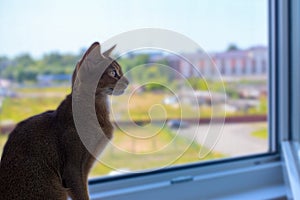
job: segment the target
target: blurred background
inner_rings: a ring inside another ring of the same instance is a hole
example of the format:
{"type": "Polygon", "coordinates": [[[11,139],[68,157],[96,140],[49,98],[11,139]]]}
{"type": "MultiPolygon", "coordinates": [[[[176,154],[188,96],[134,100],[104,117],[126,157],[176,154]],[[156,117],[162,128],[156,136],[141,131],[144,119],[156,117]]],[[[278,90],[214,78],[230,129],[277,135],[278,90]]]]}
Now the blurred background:
{"type": "Polygon", "coordinates": [[[131,81],[131,85],[125,94],[119,97],[112,97],[111,102],[113,110],[112,121],[117,124],[114,139],[92,171],[91,176],[113,175],[135,171],[201,162],[208,160],[230,158],[268,152],[268,107],[267,103],[268,93],[268,13],[266,0],[241,1],[237,0],[209,0],[183,2],[165,1],[139,1],[135,0],[123,1],[83,1],[58,0],[44,1],[30,0],[26,1],[10,0],[2,0],[0,6],[0,154],[10,132],[18,122],[39,113],[56,108],[66,95],[71,92],[70,85],[71,75],[76,64],[90,44],[96,41],[104,42],[114,36],[134,29],[147,28],[167,29],[182,34],[196,42],[201,48],[192,49],[183,45],[174,45],[175,50],[195,65],[193,66],[178,56],[161,50],[137,51],[120,56],[119,52],[130,50],[128,45],[118,45],[114,55],[131,81]],[[216,122],[212,124],[210,119],[212,115],[226,120],[220,136],[214,148],[205,142],[211,126],[222,126],[216,122]],[[204,157],[199,157],[200,150],[208,152],[204,157]],[[189,84],[193,90],[185,90],[184,84],[189,84]],[[163,66],[173,69],[176,74],[166,70],[163,66]],[[169,89],[175,87],[176,95],[169,89]],[[131,126],[132,119],[138,126],[131,126]],[[213,114],[213,108],[217,108],[218,112],[213,114]],[[153,83],[144,85],[145,80],[153,83]],[[192,95],[197,101],[190,101],[192,95]],[[152,106],[160,104],[159,109],[152,106]]]}

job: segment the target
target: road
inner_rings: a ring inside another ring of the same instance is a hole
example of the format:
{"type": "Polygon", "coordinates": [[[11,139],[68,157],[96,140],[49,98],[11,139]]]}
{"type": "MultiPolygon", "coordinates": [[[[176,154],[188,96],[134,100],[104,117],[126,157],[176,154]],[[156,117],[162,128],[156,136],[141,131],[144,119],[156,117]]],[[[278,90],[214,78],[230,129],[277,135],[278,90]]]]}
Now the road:
{"type": "Polygon", "coordinates": [[[268,150],[268,139],[262,139],[255,137],[251,135],[252,132],[260,129],[265,126],[266,126],[266,122],[257,122],[253,123],[230,123],[224,125],[223,129],[218,129],[222,127],[219,125],[212,125],[211,127],[208,125],[201,125],[197,126],[195,125],[191,125],[187,128],[183,128],[178,131],[179,135],[186,137],[190,139],[194,139],[199,144],[208,148],[213,148],[213,152],[214,151],[224,154],[227,156],[232,157],[241,156],[265,152],[268,150]]]}

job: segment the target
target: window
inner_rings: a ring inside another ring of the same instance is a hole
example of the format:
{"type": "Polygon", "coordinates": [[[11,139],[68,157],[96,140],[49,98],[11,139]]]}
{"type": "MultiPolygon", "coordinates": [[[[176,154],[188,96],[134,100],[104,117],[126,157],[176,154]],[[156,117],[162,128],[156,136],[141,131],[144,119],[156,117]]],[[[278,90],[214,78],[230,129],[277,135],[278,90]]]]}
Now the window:
{"type": "Polygon", "coordinates": [[[252,74],[255,75],[257,70],[256,67],[257,69],[257,63],[255,59],[253,59],[252,62],[252,74]]]}
{"type": "MultiPolygon", "coordinates": [[[[13,4],[8,1],[0,4],[0,13],[10,18],[2,18],[4,22],[19,13],[28,24],[27,29],[28,35],[13,38],[8,30],[27,33],[22,28],[20,18],[11,27],[20,27],[18,31],[8,27],[7,23],[0,23],[1,38],[0,67],[1,136],[0,145],[2,149],[9,132],[15,123],[33,114],[56,107],[65,94],[69,92],[69,80],[75,63],[83,53],[78,50],[96,39],[105,40],[103,49],[118,40],[118,48],[114,56],[121,65],[132,84],[125,95],[111,98],[112,120],[116,123],[115,137],[103,154],[91,173],[90,190],[92,199],[141,199],[165,198],[179,199],[232,197],[238,199],[252,194],[259,195],[259,199],[280,198],[297,194],[297,186],[290,179],[298,166],[299,156],[299,68],[299,43],[290,41],[299,41],[299,3],[295,0],[290,3],[286,1],[261,0],[236,2],[232,5],[231,0],[181,3],[171,1],[157,2],[143,2],[129,1],[125,3],[111,1],[102,5],[96,3],[88,14],[80,16],[74,10],[75,21],[61,16],[66,16],[67,3],[55,8],[53,1],[39,6],[40,18],[33,18],[37,14],[34,6],[25,6],[26,14],[22,15],[13,4]],[[44,43],[47,39],[30,32],[36,24],[40,25],[39,29],[52,30],[53,34],[46,34],[52,42],[44,43]],[[93,26],[91,12],[98,16],[99,30],[93,26]],[[234,69],[230,67],[232,57],[241,62],[241,74],[234,61],[234,69]],[[72,28],[71,24],[81,24],[84,31],[80,30],[77,36],[72,28]],[[188,41],[195,41],[199,46],[187,45],[186,40],[180,40],[180,35],[185,35],[188,41]],[[262,70],[259,75],[257,58],[263,57],[262,70]],[[57,17],[46,17],[45,10],[57,13],[57,17]],[[212,61],[213,57],[220,58],[221,66],[216,66],[212,61]],[[218,194],[216,194],[213,185],[218,185],[218,194]],[[138,29],[149,26],[154,29],[138,29]],[[167,44],[160,41],[174,41],[167,44]],[[285,166],[288,173],[285,180],[285,166]],[[125,34],[127,41],[121,40],[125,34]],[[5,12],[6,6],[12,9],[5,12]],[[200,195],[199,188],[204,188],[200,195]],[[111,18],[110,25],[106,20],[111,18]],[[123,102],[128,102],[124,108],[123,102]],[[287,34],[291,28],[291,35],[287,34]]],[[[82,4],[71,2],[81,11],[82,4]]]]}
{"type": "MultiPolygon", "coordinates": [[[[79,51],[81,46],[88,45],[95,40],[108,38],[108,42],[103,42],[103,49],[115,42],[118,46],[114,56],[123,67],[125,74],[131,80],[131,85],[123,96],[110,98],[111,117],[116,126],[114,138],[101,157],[91,174],[92,177],[160,168],[256,154],[268,152],[267,97],[261,93],[267,89],[267,75],[263,77],[242,77],[236,70],[236,63],[250,49],[254,57],[261,55],[253,50],[258,43],[268,49],[267,26],[267,2],[258,0],[254,2],[231,4],[227,0],[217,4],[224,9],[209,13],[216,4],[212,1],[185,3],[176,3],[169,1],[155,6],[155,13],[146,12],[154,3],[129,2],[121,6],[133,9],[131,14],[125,12],[116,2],[106,3],[114,8],[111,12],[115,15],[109,27],[100,19],[99,24],[103,29],[95,30],[84,19],[85,29],[99,31],[100,37],[87,34],[79,35],[88,39],[77,43],[78,38],[72,38],[76,44],[68,40],[65,44],[56,37],[60,29],[55,23],[64,12],[49,1],[46,8],[44,4],[39,12],[49,7],[58,16],[53,18],[43,13],[34,19],[37,7],[28,7],[29,12],[17,15],[18,9],[10,2],[3,3],[3,11],[9,17],[16,17],[13,27],[18,27],[24,17],[29,27],[27,31],[31,37],[18,39],[21,44],[4,42],[16,40],[5,32],[14,31],[5,24],[1,25],[3,34],[2,41],[3,46],[1,63],[2,99],[1,123],[3,128],[2,146],[11,127],[20,120],[48,109],[55,109],[58,104],[69,91],[69,83],[73,67],[84,51],[79,51]],[[35,22],[53,32],[53,37],[47,33],[50,43],[40,36],[35,36],[35,22]],[[226,72],[219,70],[214,61],[216,56],[223,59],[226,72]],[[120,24],[117,18],[125,13],[130,19],[120,24]],[[153,28],[130,31],[144,26],[163,28],[162,30],[153,28]],[[175,10],[180,10],[182,18],[175,17],[175,10]],[[67,44],[78,47],[68,52],[67,44]],[[117,34],[121,31],[129,31],[109,39],[111,35],[117,34]],[[180,34],[189,35],[188,39],[180,39],[180,34]],[[8,13],[4,8],[10,5],[12,10],[8,13]],[[169,5],[174,9],[163,9],[169,5]],[[222,23],[222,27],[211,25],[222,23]],[[221,28],[229,32],[224,35],[221,28]],[[194,25],[202,23],[201,28],[194,25]],[[194,41],[200,45],[192,46],[194,41]],[[18,115],[14,114],[14,110],[18,110],[18,115]],[[243,30],[252,29],[251,33],[243,30]],[[30,40],[35,45],[28,45],[30,40]],[[175,41],[181,44],[174,46],[175,41]],[[175,23],[177,18],[181,22],[175,23]],[[107,28],[111,31],[102,31],[107,28]],[[126,37],[126,42],[121,38],[126,37]],[[241,19],[235,17],[241,15],[241,19]]],[[[73,31],[72,27],[63,27],[60,38],[65,38],[68,31],[73,31]]],[[[107,18],[112,16],[110,12],[99,12],[98,17],[107,18]]],[[[61,25],[75,22],[63,16],[61,25]]],[[[80,5],[75,2],[74,6],[79,9],[80,5]]],[[[18,30],[17,34],[26,31],[18,30]]],[[[95,3],[94,7],[101,7],[95,3]]]]}
{"type": "Polygon", "coordinates": [[[261,63],[262,68],[261,71],[262,74],[266,74],[267,72],[267,67],[266,60],[262,60],[261,63]]]}
{"type": "Polygon", "coordinates": [[[237,71],[236,67],[237,68],[236,64],[236,60],[234,58],[232,59],[231,60],[231,73],[232,75],[236,75],[236,69],[237,71]]]}
{"type": "Polygon", "coordinates": [[[202,59],[199,63],[200,73],[203,74],[204,74],[205,66],[205,61],[203,60],[202,59]]]}
{"type": "Polygon", "coordinates": [[[221,59],[221,67],[220,65],[221,70],[221,74],[224,75],[225,73],[225,60],[223,59],[221,59]]]}
{"type": "Polygon", "coordinates": [[[244,57],[241,62],[241,71],[242,75],[246,75],[246,60],[244,57]]]}

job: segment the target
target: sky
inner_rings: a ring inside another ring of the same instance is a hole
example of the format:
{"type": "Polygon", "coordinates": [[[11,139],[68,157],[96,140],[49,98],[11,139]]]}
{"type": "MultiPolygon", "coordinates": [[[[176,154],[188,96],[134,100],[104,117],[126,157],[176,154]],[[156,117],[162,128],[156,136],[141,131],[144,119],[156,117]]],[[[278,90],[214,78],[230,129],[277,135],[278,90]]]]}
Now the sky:
{"type": "MultiPolygon", "coordinates": [[[[166,0],[153,0],[149,1],[141,0],[87,0],[81,1],[73,0],[0,0],[0,56],[13,57],[20,54],[28,53],[34,57],[39,57],[49,52],[78,53],[82,48],[86,48],[95,41],[102,43],[116,36],[129,31],[142,28],[155,28],[171,30],[183,35],[197,43],[203,49],[208,52],[223,51],[232,43],[241,48],[246,48],[258,45],[267,45],[268,39],[268,13],[267,0],[188,0],[184,1],[166,0]]],[[[185,46],[180,43],[175,47],[185,52],[185,46]]],[[[135,37],[128,37],[127,43],[134,42],[135,37]]],[[[146,41],[152,36],[148,34],[142,39],[146,41]]],[[[171,43],[176,44],[176,39],[172,39],[171,43]]],[[[117,47],[122,49],[122,44],[117,47]]]]}

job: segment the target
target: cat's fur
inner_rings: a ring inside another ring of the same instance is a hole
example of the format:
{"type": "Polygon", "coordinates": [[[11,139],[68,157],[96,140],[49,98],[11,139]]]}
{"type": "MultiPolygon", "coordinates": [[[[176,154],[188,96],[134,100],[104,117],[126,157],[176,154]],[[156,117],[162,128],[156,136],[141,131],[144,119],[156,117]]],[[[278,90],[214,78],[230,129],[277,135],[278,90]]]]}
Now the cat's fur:
{"type": "MultiPolygon", "coordinates": [[[[76,67],[73,74],[72,81],[72,93],[65,98],[56,110],[52,111],[48,111],[25,120],[19,123],[10,135],[3,152],[0,165],[0,199],[24,199],[33,200],[37,199],[58,200],[66,200],[68,195],[75,200],[85,200],[89,199],[87,184],[88,174],[95,160],[95,158],[85,147],[79,137],[74,122],[72,104],[72,94],[74,91],[76,77],[80,77],[80,69],[86,67],[106,67],[100,65],[104,62],[94,62],[95,60],[100,61],[110,62],[109,66],[105,69],[98,83],[95,95],[95,105],[96,115],[100,126],[108,139],[112,139],[113,128],[109,118],[109,112],[107,106],[107,95],[118,94],[122,94],[129,82],[123,75],[122,71],[117,62],[112,60],[109,55],[114,47],[102,54],[100,52],[100,44],[96,41],[87,51],[76,67]]],[[[106,142],[100,142],[99,150],[104,148],[106,142]]]]}

